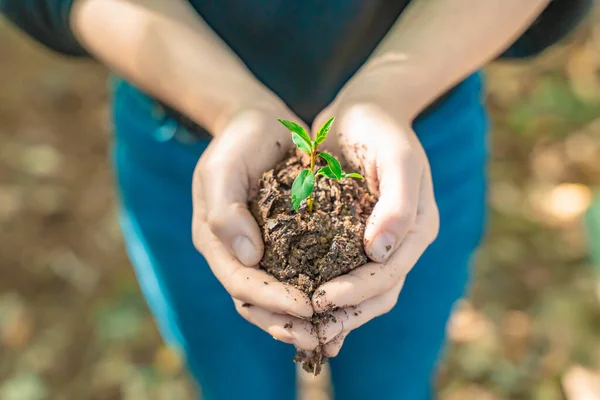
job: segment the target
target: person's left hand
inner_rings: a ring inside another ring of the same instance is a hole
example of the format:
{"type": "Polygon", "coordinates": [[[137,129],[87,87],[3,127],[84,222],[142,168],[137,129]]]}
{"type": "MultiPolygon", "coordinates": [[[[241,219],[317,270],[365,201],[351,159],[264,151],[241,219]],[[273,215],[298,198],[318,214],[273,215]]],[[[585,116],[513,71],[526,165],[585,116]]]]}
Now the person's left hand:
{"type": "Polygon", "coordinates": [[[379,195],[379,199],[367,223],[364,238],[365,251],[372,261],[346,274],[324,284],[316,290],[312,300],[315,313],[324,312],[339,307],[327,324],[322,326],[317,335],[327,357],[337,356],[348,333],[374,318],[390,311],[395,305],[407,275],[425,250],[437,236],[439,225],[439,215],[434,196],[431,174],[427,157],[411,126],[410,120],[393,111],[402,106],[389,101],[379,101],[369,97],[368,101],[351,101],[337,100],[316,118],[312,130],[316,132],[323,123],[332,116],[336,118],[329,136],[324,145],[331,152],[343,155],[348,162],[365,177],[371,192],[379,195]]]}

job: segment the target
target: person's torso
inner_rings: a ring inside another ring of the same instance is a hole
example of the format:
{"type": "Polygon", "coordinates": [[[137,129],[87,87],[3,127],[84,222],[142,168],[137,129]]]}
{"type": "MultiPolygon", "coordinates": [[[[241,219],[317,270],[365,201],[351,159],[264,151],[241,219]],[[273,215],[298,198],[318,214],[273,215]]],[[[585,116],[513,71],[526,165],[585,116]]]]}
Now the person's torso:
{"type": "Polygon", "coordinates": [[[361,66],[410,2],[409,0],[198,0],[188,0],[211,27],[244,62],[257,78],[284,100],[297,115],[306,121],[311,121],[335,96],[343,86],[361,66]]]}

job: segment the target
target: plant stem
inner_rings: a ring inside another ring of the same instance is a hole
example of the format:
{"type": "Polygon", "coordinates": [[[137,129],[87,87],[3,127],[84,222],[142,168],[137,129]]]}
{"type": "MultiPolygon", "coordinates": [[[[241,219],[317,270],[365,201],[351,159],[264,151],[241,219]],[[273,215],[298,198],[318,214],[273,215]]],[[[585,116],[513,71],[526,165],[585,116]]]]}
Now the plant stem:
{"type": "MultiPolygon", "coordinates": [[[[311,151],[310,170],[310,171],[314,173],[314,169],[316,158],[316,148],[315,148],[311,151]]],[[[313,205],[314,197],[313,199],[313,194],[311,191],[311,193],[307,199],[307,204],[309,212],[312,213],[313,209],[313,205]]],[[[316,185],[316,179],[315,181],[315,187],[316,185]]],[[[314,193],[314,188],[313,191],[314,193]]]]}

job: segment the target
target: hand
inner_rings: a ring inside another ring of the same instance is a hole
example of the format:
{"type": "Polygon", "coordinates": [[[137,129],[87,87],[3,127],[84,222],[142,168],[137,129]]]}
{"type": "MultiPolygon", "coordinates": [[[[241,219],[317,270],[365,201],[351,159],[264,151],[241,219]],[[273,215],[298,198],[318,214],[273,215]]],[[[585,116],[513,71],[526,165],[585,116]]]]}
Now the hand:
{"type": "Polygon", "coordinates": [[[312,317],[313,311],[310,299],[298,289],[283,284],[256,266],[263,256],[263,243],[259,227],[247,207],[248,199],[256,194],[259,177],[283,158],[292,143],[287,130],[278,122],[277,118],[299,119],[282,105],[270,110],[249,109],[236,113],[215,137],[199,161],[193,177],[193,239],[196,247],[206,259],[212,271],[231,296],[240,315],[267,332],[275,338],[304,350],[312,350],[318,346],[318,338],[310,323],[303,319],[312,317]]]}
{"type": "Polygon", "coordinates": [[[439,215],[433,192],[432,180],[427,157],[411,126],[410,119],[394,113],[395,103],[388,101],[378,101],[369,97],[369,101],[353,101],[337,100],[317,118],[314,125],[316,130],[331,116],[337,117],[326,145],[332,152],[340,154],[366,177],[370,192],[379,194],[379,199],[367,223],[364,239],[365,251],[372,261],[350,272],[324,284],[316,290],[313,300],[314,312],[319,313],[339,306],[332,319],[319,330],[318,334],[326,355],[330,357],[337,356],[348,333],[374,318],[390,311],[395,305],[407,275],[425,250],[437,236],[439,225],[439,215]]]}

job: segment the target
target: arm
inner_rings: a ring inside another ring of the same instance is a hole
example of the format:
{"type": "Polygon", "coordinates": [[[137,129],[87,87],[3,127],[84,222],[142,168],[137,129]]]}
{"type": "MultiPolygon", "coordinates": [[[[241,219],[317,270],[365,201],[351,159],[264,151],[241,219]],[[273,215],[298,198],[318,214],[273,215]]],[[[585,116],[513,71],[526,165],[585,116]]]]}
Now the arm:
{"type": "Polygon", "coordinates": [[[144,91],[188,116],[215,135],[236,112],[244,108],[279,110],[283,109],[283,104],[274,94],[258,81],[239,59],[184,0],[0,0],[0,11],[26,32],[48,47],[66,54],[77,55],[91,54],[144,91]]]}
{"type": "Polygon", "coordinates": [[[225,124],[237,111],[250,105],[254,108],[273,108],[282,107],[279,99],[255,78],[242,62],[207,25],[185,0],[76,0],[72,14],[71,21],[75,35],[86,48],[114,70],[139,86],[148,93],[157,97],[202,125],[215,136],[225,124]]]}
{"type": "Polygon", "coordinates": [[[352,98],[393,95],[402,93],[403,100],[395,97],[395,105],[406,113],[406,118],[412,119],[424,108],[445,91],[498,55],[517,39],[546,7],[550,0],[485,0],[420,0],[413,2],[397,22],[364,66],[349,82],[341,95],[345,92],[352,98]]]}
{"type": "Polygon", "coordinates": [[[326,355],[335,356],[339,351],[347,334],[370,320],[391,310],[395,305],[407,275],[437,236],[440,225],[440,218],[434,194],[432,177],[427,155],[412,127],[415,116],[440,95],[502,52],[526,29],[550,0],[417,0],[412,3],[365,64],[347,84],[334,101],[315,121],[317,127],[332,115],[336,116],[335,132],[330,136],[338,140],[332,145],[344,153],[346,159],[364,172],[371,191],[380,195],[367,224],[364,235],[365,250],[372,261],[324,284],[313,298],[314,312],[321,312],[332,306],[340,307],[332,319],[319,330],[319,337],[326,355]]]}
{"type": "Polygon", "coordinates": [[[260,230],[247,207],[248,195],[257,189],[259,177],[283,157],[289,147],[289,132],[277,122],[277,118],[297,120],[282,102],[256,79],[235,55],[184,0],[54,0],[0,0],[1,10],[29,33],[50,47],[71,54],[84,54],[84,49],[143,90],[182,112],[207,129],[215,136],[200,158],[194,174],[193,191],[194,213],[192,222],[194,243],[206,259],[213,273],[231,295],[238,311],[241,315],[276,338],[306,350],[313,350],[319,343],[309,323],[299,317],[309,318],[313,312],[309,299],[296,288],[285,286],[262,270],[254,268],[262,257],[263,247],[260,230]],[[292,321],[293,328],[285,328],[292,321]],[[61,18],[50,18],[60,14],[61,18]]]}

